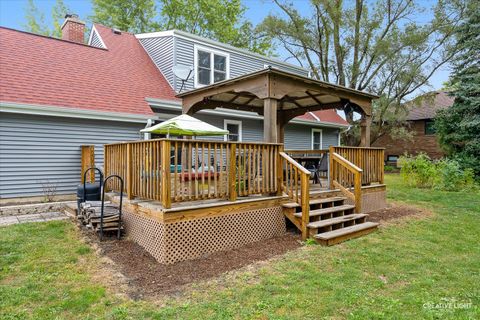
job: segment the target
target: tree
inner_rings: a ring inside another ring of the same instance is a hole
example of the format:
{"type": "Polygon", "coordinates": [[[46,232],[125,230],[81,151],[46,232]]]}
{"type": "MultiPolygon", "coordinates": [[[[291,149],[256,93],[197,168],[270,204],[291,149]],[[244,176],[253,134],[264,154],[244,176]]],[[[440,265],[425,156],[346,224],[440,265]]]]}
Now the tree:
{"type": "MultiPolygon", "coordinates": [[[[415,92],[427,85],[429,80],[436,71],[451,60],[455,51],[453,43],[453,33],[463,12],[463,3],[439,0],[433,10],[432,19],[424,23],[415,22],[425,10],[411,0],[380,0],[373,2],[362,0],[346,3],[342,1],[310,0],[310,14],[302,15],[293,4],[274,0],[282,15],[280,16],[269,15],[259,27],[260,31],[274,39],[280,45],[301,65],[311,70],[315,78],[359,90],[365,90],[381,96],[373,105],[372,143],[384,134],[388,134],[401,123],[405,113],[403,102],[415,92]]],[[[345,110],[347,121],[355,127],[347,133],[347,144],[358,144],[358,117],[354,116],[355,110],[350,107],[345,110]]]]}
{"type": "Polygon", "coordinates": [[[268,38],[255,37],[252,24],[244,19],[245,8],[239,0],[160,0],[160,20],[156,27],[163,30],[176,29],[186,31],[201,36],[209,38],[241,48],[247,48],[253,51],[261,53],[269,52],[270,46],[270,42],[268,38]]]}
{"type": "Polygon", "coordinates": [[[480,38],[480,7],[477,2],[471,1],[466,12],[466,18],[456,32],[459,51],[453,60],[454,70],[453,75],[450,80],[455,99],[453,104],[450,108],[440,111],[436,118],[435,123],[440,143],[449,156],[457,158],[463,166],[474,170],[476,176],[480,176],[480,38]]]}
{"type": "Polygon", "coordinates": [[[43,13],[39,11],[35,4],[33,0],[28,0],[27,5],[25,9],[25,15],[26,23],[24,26],[28,32],[36,33],[37,34],[48,35],[49,32],[45,24],[45,17],[43,13]]]}
{"type": "Polygon", "coordinates": [[[141,33],[153,31],[153,20],[156,14],[156,8],[154,0],[93,0],[93,13],[92,20],[107,26],[118,28],[125,31],[129,31],[135,33],[141,33]]]}
{"type": "Polygon", "coordinates": [[[63,0],[56,0],[56,2],[52,10],[53,29],[50,34],[52,36],[59,38],[61,38],[62,34],[61,26],[62,26],[64,19],[65,21],[65,15],[70,12],[69,11],[68,7],[64,4],[63,0]]]}
{"type": "Polygon", "coordinates": [[[175,29],[181,30],[222,42],[263,54],[270,53],[271,45],[268,37],[256,37],[252,24],[244,18],[245,9],[240,0],[146,0],[93,0],[93,7],[94,13],[92,20],[106,25],[135,33],[175,29]]]}
{"type": "Polygon", "coordinates": [[[68,9],[62,0],[56,0],[56,2],[52,9],[53,28],[48,27],[45,22],[45,17],[44,13],[40,11],[35,5],[33,0],[28,0],[27,6],[25,10],[25,15],[26,21],[25,27],[27,31],[48,36],[61,37],[61,26],[64,20],[65,15],[68,13],[68,9]]]}

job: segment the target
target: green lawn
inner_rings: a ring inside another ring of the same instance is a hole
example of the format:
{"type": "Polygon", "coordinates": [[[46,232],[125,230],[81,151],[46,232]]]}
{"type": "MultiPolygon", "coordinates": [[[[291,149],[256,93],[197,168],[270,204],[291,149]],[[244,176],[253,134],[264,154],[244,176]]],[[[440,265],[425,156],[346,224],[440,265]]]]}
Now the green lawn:
{"type": "Polygon", "coordinates": [[[387,176],[388,198],[428,208],[434,215],[424,219],[414,219],[386,227],[368,236],[328,248],[312,245],[291,253],[253,273],[243,273],[219,287],[212,286],[207,290],[194,290],[187,298],[171,299],[162,309],[150,303],[129,301],[109,293],[91,275],[99,263],[93,252],[79,241],[75,228],[69,222],[54,222],[38,224],[26,224],[0,228],[0,319],[95,319],[99,318],[114,319],[211,319],[293,319],[345,318],[356,319],[480,319],[480,194],[451,193],[408,188],[404,186],[398,176],[387,176]],[[445,308],[425,308],[424,305],[443,303],[444,299],[454,299],[458,302],[471,303],[472,307],[463,309],[445,308]]]}

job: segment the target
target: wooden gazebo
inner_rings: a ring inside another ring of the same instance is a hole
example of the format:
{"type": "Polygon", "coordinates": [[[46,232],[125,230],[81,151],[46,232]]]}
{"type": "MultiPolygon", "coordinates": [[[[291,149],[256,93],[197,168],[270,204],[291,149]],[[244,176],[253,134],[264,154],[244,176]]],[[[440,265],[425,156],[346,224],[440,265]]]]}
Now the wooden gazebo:
{"type": "Polygon", "coordinates": [[[264,142],[281,143],[284,139],[284,127],[290,120],[307,112],[328,109],[342,109],[349,107],[361,114],[362,118],[361,127],[361,146],[370,147],[370,129],[372,110],[371,101],[379,96],[341,86],[335,85],[271,68],[262,70],[179,94],[178,96],[183,102],[183,113],[191,115],[200,110],[204,109],[225,108],[254,112],[264,116],[264,142]]]}
{"type": "MultiPolygon", "coordinates": [[[[273,69],[265,69],[177,95],[183,102],[183,113],[191,115],[203,109],[226,108],[258,113],[264,117],[264,142],[178,139],[153,139],[105,145],[105,175],[116,174],[125,178],[124,192],[127,196],[125,218],[126,228],[131,237],[162,263],[172,263],[187,259],[194,259],[209,253],[234,248],[252,242],[283,234],[286,229],[285,217],[301,231],[302,239],[312,238],[322,244],[329,245],[372,232],[379,224],[365,221],[369,212],[385,206],[385,190],[383,170],[383,148],[369,148],[370,141],[371,105],[374,95],[273,69]],[[292,119],[307,112],[332,108],[338,109],[351,108],[362,115],[361,147],[330,146],[328,150],[284,150],[284,126],[292,119]],[[297,152],[328,160],[328,183],[323,184],[312,182],[311,173],[294,157],[297,152]]],[[[108,189],[118,192],[122,186],[113,183],[108,189]]]]}

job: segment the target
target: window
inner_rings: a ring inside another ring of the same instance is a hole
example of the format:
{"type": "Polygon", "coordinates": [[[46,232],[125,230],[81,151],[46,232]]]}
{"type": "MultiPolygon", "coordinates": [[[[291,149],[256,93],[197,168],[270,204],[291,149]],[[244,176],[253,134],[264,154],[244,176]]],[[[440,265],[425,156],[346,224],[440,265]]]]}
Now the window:
{"type": "Polygon", "coordinates": [[[224,120],[224,129],[229,131],[229,132],[228,136],[225,136],[225,141],[242,141],[242,123],[241,121],[233,120],[224,120]]]}
{"type": "Polygon", "coordinates": [[[434,135],[436,132],[434,125],[434,121],[432,120],[425,120],[425,135],[434,135]]]}
{"type": "Polygon", "coordinates": [[[395,164],[398,160],[399,156],[397,155],[388,155],[387,158],[387,162],[395,162],[395,164]]]}
{"type": "Polygon", "coordinates": [[[209,49],[203,47],[195,46],[194,50],[195,58],[195,87],[199,87],[212,84],[213,83],[228,79],[229,77],[229,54],[209,49]]]}
{"type": "Polygon", "coordinates": [[[312,150],[318,150],[322,149],[322,130],[320,129],[312,129],[312,150]]]}

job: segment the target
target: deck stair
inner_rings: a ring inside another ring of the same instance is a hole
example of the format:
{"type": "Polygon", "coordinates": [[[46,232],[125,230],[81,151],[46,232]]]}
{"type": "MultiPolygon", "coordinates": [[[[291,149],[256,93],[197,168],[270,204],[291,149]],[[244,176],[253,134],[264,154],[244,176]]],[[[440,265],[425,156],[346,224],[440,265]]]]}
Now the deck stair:
{"type": "MultiPolygon", "coordinates": [[[[317,195],[311,195],[310,202],[309,221],[307,225],[309,237],[313,239],[322,245],[330,246],[341,242],[367,234],[377,229],[379,223],[367,222],[368,214],[354,212],[356,206],[345,203],[346,197],[338,196],[332,196],[325,198],[318,198],[317,195]]],[[[301,229],[302,217],[301,206],[297,203],[293,202],[283,203],[283,211],[285,215],[297,228],[301,229]]]]}

